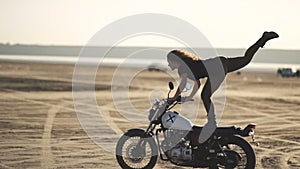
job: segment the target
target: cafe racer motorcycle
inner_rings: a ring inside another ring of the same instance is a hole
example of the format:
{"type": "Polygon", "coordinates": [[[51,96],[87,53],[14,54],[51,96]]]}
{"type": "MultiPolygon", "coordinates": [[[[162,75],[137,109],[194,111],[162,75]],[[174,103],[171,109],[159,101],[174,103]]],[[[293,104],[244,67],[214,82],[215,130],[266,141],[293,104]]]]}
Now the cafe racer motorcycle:
{"type": "Polygon", "coordinates": [[[250,123],[244,128],[232,126],[221,127],[217,127],[213,134],[203,143],[199,143],[198,140],[200,134],[203,126],[194,125],[192,122],[177,112],[170,110],[177,104],[184,103],[184,97],[177,99],[179,100],[172,101],[168,100],[170,92],[174,87],[170,81],[169,86],[170,90],[167,99],[158,100],[154,101],[152,108],[149,111],[148,118],[150,122],[148,127],[146,130],[134,128],[129,130],[121,136],[116,147],[116,158],[120,166],[125,169],[150,169],[154,167],[159,157],[163,161],[168,161],[177,166],[200,168],[212,168],[210,169],[221,168],[230,169],[234,168],[251,169],[255,168],[256,161],[255,154],[251,146],[243,137],[251,136],[254,143],[254,132],[256,125],[250,123]]]}

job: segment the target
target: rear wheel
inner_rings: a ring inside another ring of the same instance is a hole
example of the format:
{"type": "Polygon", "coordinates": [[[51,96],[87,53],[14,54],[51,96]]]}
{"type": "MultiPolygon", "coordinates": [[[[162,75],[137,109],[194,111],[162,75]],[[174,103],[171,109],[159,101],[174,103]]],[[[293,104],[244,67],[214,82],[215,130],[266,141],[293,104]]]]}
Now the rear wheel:
{"type": "Polygon", "coordinates": [[[235,168],[242,169],[254,169],[256,164],[256,161],[255,154],[250,144],[242,138],[234,136],[235,137],[224,138],[221,143],[220,142],[222,148],[226,155],[225,157],[221,152],[217,157],[217,161],[220,168],[231,169],[235,168]]]}
{"type": "Polygon", "coordinates": [[[119,139],[119,140],[117,144],[116,151],[116,157],[119,164],[123,169],[149,169],[154,167],[156,163],[157,159],[157,147],[155,142],[153,138],[150,136],[145,137],[145,133],[144,133],[140,131],[130,131],[126,133],[119,139]]]}

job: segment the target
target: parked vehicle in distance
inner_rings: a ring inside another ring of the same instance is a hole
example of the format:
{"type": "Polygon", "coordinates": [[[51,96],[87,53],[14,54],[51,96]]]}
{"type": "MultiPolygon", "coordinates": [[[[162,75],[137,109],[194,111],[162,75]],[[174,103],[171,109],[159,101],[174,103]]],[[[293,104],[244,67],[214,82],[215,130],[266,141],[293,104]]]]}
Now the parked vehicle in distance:
{"type": "Polygon", "coordinates": [[[295,71],[295,76],[299,78],[300,76],[300,69],[297,69],[296,73],[295,71]]]}
{"type": "Polygon", "coordinates": [[[299,69],[295,71],[294,72],[292,68],[278,68],[277,72],[277,76],[286,77],[300,77],[300,71],[299,69]]]}
{"type": "Polygon", "coordinates": [[[162,72],[166,72],[167,70],[168,69],[161,64],[157,63],[152,63],[154,64],[149,65],[147,69],[149,70],[147,71],[157,71],[160,72],[158,71],[162,72]]]}

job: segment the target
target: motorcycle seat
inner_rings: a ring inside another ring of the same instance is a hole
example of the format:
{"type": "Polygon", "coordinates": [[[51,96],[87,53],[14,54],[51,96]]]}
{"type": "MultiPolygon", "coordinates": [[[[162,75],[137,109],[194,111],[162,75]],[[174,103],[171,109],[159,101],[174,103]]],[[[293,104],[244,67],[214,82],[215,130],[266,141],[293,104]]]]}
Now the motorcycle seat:
{"type": "MultiPolygon", "coordinates": [[[[239,130],[239,129],[234,126],[219,126],[221,127],[217,127],[215,131],[215,134],[218,135],[226,135],[231,134],[229,135],[236,134],[237,134],[239,130]]],[[[203,126],[200,126],[196,125],[192,127],[192,131],[195,133],[200,133],[203,128],[203,126]]]]}
{"type": "MultiPolygon", "coordinates": [[[[232,125],[230,126],[223,126],[217,127],[216,131],[217,130],[223,130],[232,129],[236,129],[236,127],[232,125]]],[[[199,129],[200,129],[200,130],[204,127],[199,125],[195,125],[191,128],[193,129],[197,129],[195,130],[199,129]]]]}

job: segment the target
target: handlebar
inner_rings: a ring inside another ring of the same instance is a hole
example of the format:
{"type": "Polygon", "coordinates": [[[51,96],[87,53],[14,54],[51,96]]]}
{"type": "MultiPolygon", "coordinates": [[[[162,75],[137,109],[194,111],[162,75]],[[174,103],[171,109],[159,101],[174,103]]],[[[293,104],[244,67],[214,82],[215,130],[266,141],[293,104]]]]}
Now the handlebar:
{"type": "Polygon", "coordinates": [[[187,97],[181,97],[181,103],[192,101],[194,101],[194,99],[191,99],[187,100],[187,97]]]}

